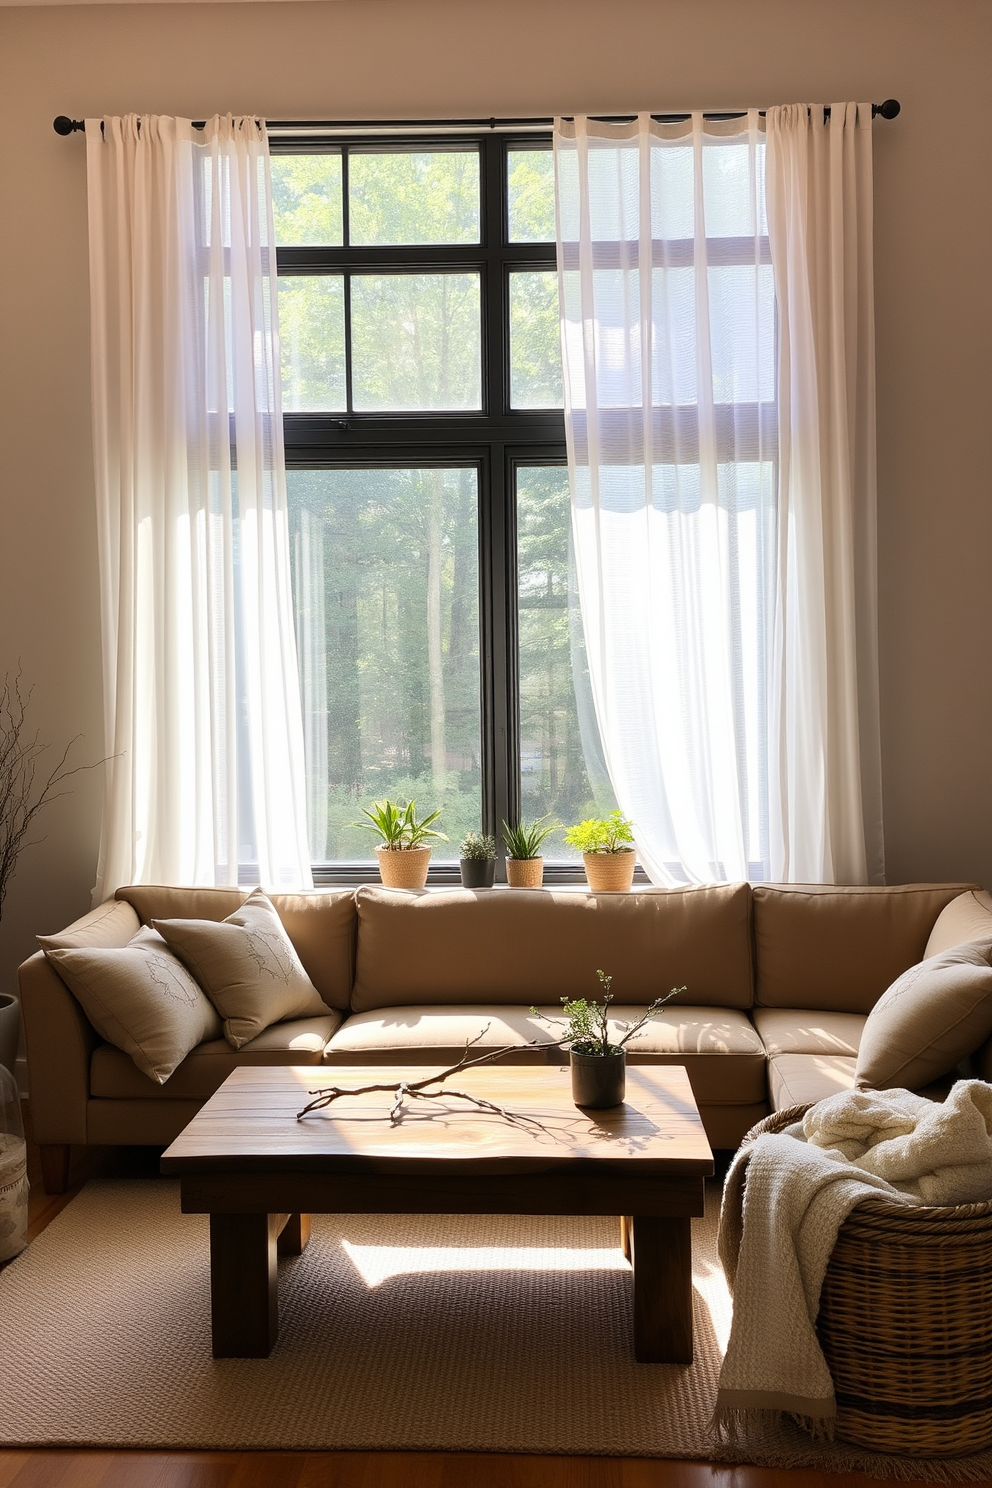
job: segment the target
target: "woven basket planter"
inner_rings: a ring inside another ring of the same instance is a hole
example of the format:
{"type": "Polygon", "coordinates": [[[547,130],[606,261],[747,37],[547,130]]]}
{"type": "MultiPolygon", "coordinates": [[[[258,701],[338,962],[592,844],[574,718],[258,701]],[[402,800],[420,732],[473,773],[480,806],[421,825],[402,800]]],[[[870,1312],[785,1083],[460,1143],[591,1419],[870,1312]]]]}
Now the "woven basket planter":
{"type": "Polygon", "coordinates": [[[621,892],[630,891],[632,884],[636,858],[636,850],[631,850],[614,853],[582,853],[587,880],[590,890],[594,892],[621,892]]]}
{"type": "Polygon", "coordinates": [[[523,859],[506,858],[507,881],[510,887],[529,888],[541,888],[543,883],[543,857],[523,859]]]}
{"type": "Polygon", "coordinates": [[[404,889],[423,889],[426,883],[432,848],[392,849],[377,846],[376,851],[382,884],[386,887],[404,889]]]}
{"type": "MultiPolygon", "coordinates": [[[[837,1397],[836,1437],[855,1445],[900,1456],[936,1458],[967,1455],[992,1447],[992,1202],[946,1208],[893,1206],[882,1200],[868,1200],[856,1206],[841,1227],[822,1287],[817,1330],[837,1397]]],[[[754,1127],[744,1139],[744,1146],[764,1132],[777,1132],[803,1117],[808,1105],[773,1114],[754,1127]]]]}

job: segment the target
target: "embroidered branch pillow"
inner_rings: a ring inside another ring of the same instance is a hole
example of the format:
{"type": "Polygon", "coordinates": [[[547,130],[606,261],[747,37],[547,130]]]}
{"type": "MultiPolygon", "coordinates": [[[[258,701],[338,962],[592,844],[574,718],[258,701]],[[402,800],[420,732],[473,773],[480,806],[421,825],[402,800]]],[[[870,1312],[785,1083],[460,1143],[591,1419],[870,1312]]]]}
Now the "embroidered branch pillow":
{"type": "Polygon", "coordinates": [[[196,979],[224,1021],[224,1035],[234,1048],[240,1048],[275,1022],[327,1013],[327,1007],[309,978],[272,903],[261,890],[254,891],[240,908],[220,922],[178,919],[151,921],[196,979]]]}
{"type": "Polygon", "coordinates": [[[948,1072],[992,1033],[992,940],[957,945],[908,969],[887,989],[865,1021],[856,1066],[856,1085],[860,1088],[907,1088],[915,1091],[948,1072]]]}
{"type": "Polygon", "coordinates": [[[216,1010],[179,959],[153,929],[143,928],[123,947],[66,947],[57,936],[38,938],[44,952],[73,993],[98,1034],[130,1056],[139,1070],[158,1084],[164,1084],[184,1058],[200,1042],[221,1037],[221,1024],[216,1010]]]}

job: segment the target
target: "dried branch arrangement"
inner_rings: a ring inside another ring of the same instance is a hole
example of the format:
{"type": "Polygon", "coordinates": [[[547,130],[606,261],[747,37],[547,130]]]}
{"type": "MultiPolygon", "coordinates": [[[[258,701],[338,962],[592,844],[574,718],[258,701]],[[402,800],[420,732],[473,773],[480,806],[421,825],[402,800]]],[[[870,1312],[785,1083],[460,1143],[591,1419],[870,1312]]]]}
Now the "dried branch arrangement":
{"type": "Polygon", "coordinates": [[[378,1092],[394,1092],[396,1097],[389,1111],[390,1124],[395,1124],[401,1119],[406,1101],[419,1098],[435,1099],[441,1094],[463,1100],[482,1110],[491,1112],[512,1123],[540,1125],[537,1119],[513,1112],[494,1103],[466,1092],[447,1087],[442,1091],[433,1088],[465,1069],[494,1061],[502,1055],[523,1047],[538,1049],[560,1048],[558,1041],[531,1041],[522,1046],[504,1046],[470,1058],[470,1051],[488,1031],[488,1023],[475,1037],[466,1041],[464,1053],[457,1063],[438,1073],[416,1081],[399,1081],[371,1084],[360,1087],[345,1087],[331,1086],[309,1091],[315,1098],[296,1115],[298,1121],[311,1112],[324,1108],[341,1097],[356,1096],[378,1092]]]}
{"type": "Polygon", "coordinates": [[[88,766],[66,769],[66,762],[75,740],[71,740],[46,776],[39,772],[40,759],[51,746],[39,742],[39,734],[27,731],[26,714],[31,692],[24,695],[21,688],[21,674],[19,669],[13,676],[7,673],[0,688],[0,914],[20,852],[30,844],[25,840],[35,818],[43,807],[66,793],[57,788],[69,777],[88,766]]]}

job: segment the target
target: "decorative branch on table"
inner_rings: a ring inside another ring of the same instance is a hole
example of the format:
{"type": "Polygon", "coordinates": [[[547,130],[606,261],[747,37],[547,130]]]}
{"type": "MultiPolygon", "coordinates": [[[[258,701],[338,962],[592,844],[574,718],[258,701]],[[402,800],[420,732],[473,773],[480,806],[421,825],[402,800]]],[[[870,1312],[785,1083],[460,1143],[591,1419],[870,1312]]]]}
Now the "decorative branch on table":
{"type": "MultiPolygon", "coordinates": [[[[611,990],[612,976],[598,969],[596,974],[603,989],[603,1000],[599,1002],[561,997],[566,1027],[566,1032],[559,1042],[568,1045],[576,1054],[608,1056],[622,1053],[628,1041],[641,1032],[647,1022],[673,998],[687,990],[686,986],[674,987],[666,994],[655,999],[635,1023],[618,1023],[624,1035],[616,1042],[611,1041],[608,1020],[608,1009],[614,998],[611,990]]],[[[532,1006],[530,1012],[549,1024],[558,1022],[532,1006]]]]}
{"type": "Polygon", "coordinates": [[[447,1088],[442,1092],[426,1088],[437,1085],[465,1069],[494,1061],[506,1053],[515,1052],[519,1048],[547,1049],[560,1047],[557,1040],[545,1042],[534,1040],[522,1046],[505,1046],[471,1058],[468,1053],[487,1033],[491,1025],[487,1024],[476,1036],[466,1041],[464,1053],[457,1063],[438,1073],[415,1081],[398,1081],[355,1087],[330,1086],[306,1092],[316,1098],[296,1114],[298,1121],[311,1112],[326,1107],[339,1098],[381,1092],[395,1092],[396,1098],[389,1112],[390,1123],[396,1124],[402,1116],[404,1101],[408,1098],[436,1099],[442,1094],[464,1100],[483,1110],[492,1112],[513,1123],[542,1124],[535,1118],[513,1112],[492,1102],[463,1091],[447,1088]]]}

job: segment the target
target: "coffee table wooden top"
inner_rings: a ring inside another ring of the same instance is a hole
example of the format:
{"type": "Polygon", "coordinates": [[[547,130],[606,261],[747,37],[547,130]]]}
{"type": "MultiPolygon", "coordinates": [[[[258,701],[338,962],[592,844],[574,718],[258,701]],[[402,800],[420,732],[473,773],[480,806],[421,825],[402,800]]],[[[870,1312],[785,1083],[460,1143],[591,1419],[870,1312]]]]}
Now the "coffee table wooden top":
{"type": "Polygon", "coordinates": [[[572,1101],[568,1067],[490,1065],[462,1071],[447,1083],[532,1120],[512,1122],[440,1091],[436,1099],[408,1101],[400,1120],[391,1124],[387,1116],[395,1096],[388,1092],[344,1097],[298,1121],[295,1117],[316,1091],[328,1085],[351,1087],[425,1077],[437,1067],[380,1066],[238,1067],[162,1156],[161,1171],[178,1176],[213,1173],[340,1171],[375,1173],[525,1173],[576,1162],[598,1173],[636,1170],[639,1175],[702,1177],[713,1172],[713,1159],[685,1070],[681,1066],[629,1065],[624,1106],[600,1111],[579,1110],[572,1101]]]}

